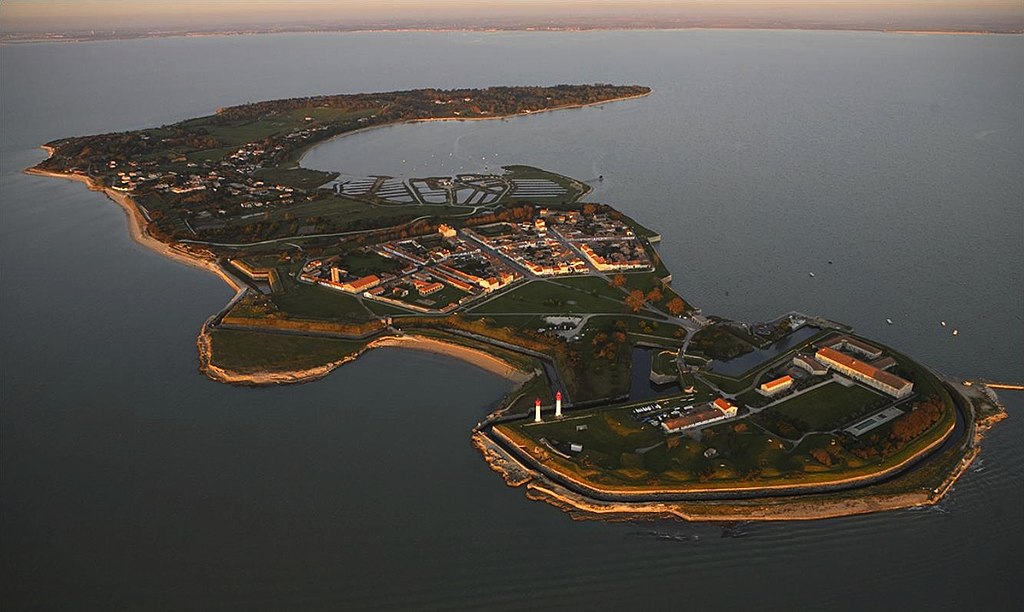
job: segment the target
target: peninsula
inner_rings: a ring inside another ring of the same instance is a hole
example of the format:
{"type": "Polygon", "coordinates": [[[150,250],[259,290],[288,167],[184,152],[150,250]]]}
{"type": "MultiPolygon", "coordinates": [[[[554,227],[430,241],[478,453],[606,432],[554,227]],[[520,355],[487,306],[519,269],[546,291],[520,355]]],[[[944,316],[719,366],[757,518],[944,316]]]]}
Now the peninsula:
{"type": "Polygon", "coordinates": [[[211,270],[237,290],[228,304],[204,323],[197,342],[201,372],[218,381],[254,385],[294,383],[321,377],[373,347],[401,346],[450,354],[510,378],[516,386],[472,432],[473,443],[506,481],[581,518],[678,517],[690,520],[809,519],[923,505],[938,501],[977,454],[983,431],[1005,415],[990,388],[948,380],[895,350],[859,336],[843,324],[795,312],[753,325],[705,315],[677,293],[655,247],[661,236],[608,205],[581,201],[591,188],[578,180],[529,166],[506,166],[502,172],[419,177],[357,176],[302,168],[301,156],[315,145],[343,134],[400,122],[491,119],[643,97],[648,87],[597,84],[448,90],[437,89],[285,99],[224,108],[209,116],[144,130],[63,139],[43,145],[51,155],[27,172],[78,179],[123,206],[136,239],[168,256],[211,270]]]}

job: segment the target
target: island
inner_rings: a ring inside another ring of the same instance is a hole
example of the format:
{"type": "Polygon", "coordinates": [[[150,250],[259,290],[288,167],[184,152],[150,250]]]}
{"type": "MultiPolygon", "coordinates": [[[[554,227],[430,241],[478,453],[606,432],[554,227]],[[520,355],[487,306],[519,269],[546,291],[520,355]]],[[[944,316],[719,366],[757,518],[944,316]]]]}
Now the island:
{"type": "Polygon", "coordinates": [[[1006,415],[993,391],[982,382],[951,380],[843,324],[796,311],[753,324],[705,314],[677,293],[656,248],[661,236],[608,204],[584,201],[589,183],[530,166],[505,166],[498,172],[416,177],[360,176],[303,168],[299,161],[309,149],[331,138],[400,122],[485,120],[612,102],[649,95],[648,87],[598,84],[447,90],[436,89],[284,99],[218,109],[216,114],[149,129],[62,139],[43,145],[50,155],[27,172],[81,180],[124,207],[135,239],[168,256],[212,271],[235,289],[234,297],[203,324],[197,343],[200,370],[215,381],[252,386],[316,380],[374,347],[399,346],[453,355],[515,381],[512,389],[470,433],[471,441],[507,483],[582,518],[668,517],[718,521],[811,519],[937,503],[978,453],[984,431],[1006,415]]]}

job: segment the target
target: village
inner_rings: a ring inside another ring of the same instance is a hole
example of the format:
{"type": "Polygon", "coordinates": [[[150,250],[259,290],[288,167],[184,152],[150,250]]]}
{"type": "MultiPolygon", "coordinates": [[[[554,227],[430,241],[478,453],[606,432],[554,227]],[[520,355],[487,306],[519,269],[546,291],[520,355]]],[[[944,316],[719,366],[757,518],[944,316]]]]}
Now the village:
{"type": "Polygon", "coordinates": [[[534,220],[517,223],[504,222],[459,229],[445,224],[438,225],[437,233],[363,247],[356,256],[362,264],[358,270],[345,263],[351,258],[343,255],[307,260],[298,275],[298,280],[420,313],[447,314],[481,298],[523,280],[564,275],[584,275],[626,271],[648,271],[653,269],[651,259],[644,246],[628,225],[605,214],[539,209],[534,220]]]}

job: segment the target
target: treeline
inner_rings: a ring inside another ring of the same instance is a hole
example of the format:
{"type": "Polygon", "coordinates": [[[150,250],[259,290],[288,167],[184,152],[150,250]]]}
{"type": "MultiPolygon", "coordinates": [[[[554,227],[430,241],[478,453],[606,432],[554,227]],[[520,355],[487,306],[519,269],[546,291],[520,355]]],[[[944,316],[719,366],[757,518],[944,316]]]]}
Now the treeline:
{"type": "Polygon", "coordinates": [[[379,116],[387,120],[454,116],[454,110],[466,113],[499,115],[541,110],[558,106],[589,104],[611,99],[649,93],[650,88],[639,86],[618,86],[607,84],[575,85],[563,84],[549,87],[531,86],[509,87],[493,87],[482,89],[423,89],[378,93],[319,96],[257,102],[220,109],[217,115],[229,120],[256,119],[272,114],[307,108],[329,108],[349,112],[379,108],[379,116]]]}
{"type": "Polygon", "coordinates": [[[875,457],[887,457],[899,451],[912,441],[927,432],[942,419],[946,407],[943,401],[937,396],[929,396],[925,400],[915,403],[912,409],[894,420],[890,426],[888,435],[871,434],[866,441],[854,438],[843,441],[848,446],[851,453],[862,459],[867,459],[875,457]]]}

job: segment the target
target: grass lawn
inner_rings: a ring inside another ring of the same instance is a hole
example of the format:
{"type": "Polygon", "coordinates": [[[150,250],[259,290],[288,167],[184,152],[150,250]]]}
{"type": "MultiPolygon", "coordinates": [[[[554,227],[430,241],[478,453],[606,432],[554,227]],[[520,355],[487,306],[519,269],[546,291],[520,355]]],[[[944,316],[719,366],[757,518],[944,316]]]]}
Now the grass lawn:
{"type": "MultiPolygon", "coordinates": [[[[549,405],[555,401],[551,392],[551,385],[546,373],[541,368],[541,373],[533,377],[525,383],[517,390],[511,394],[509,399],[513,401],[508,407],[509,412],[513,413],[525,411],[532,409],[534,405],[535,399],[539,397],[544,405],[549,405]]],[[[536,367],[541,367],[538,362],[536,367]]]]}
{"type": "Polygon", "coordinates": [[[671,376],[678,376],[678,369],[676,363],[676,354],[671,351],[661,351],[654,356],[652,360],[652,372],[656,374],[671,376]]]}
{"type": "Polygon", "coordinates": [[[578,413],[569,412],[563,420],[555,420],[546,416],[546,421],[536,425],[531,421],[518,421],[509,425],[519,429],[530,438],[538,441],[542,436],[550,441],[582,444],[584,448],[581,458],[605,469],[619,469],[622,465],[622,454],[633,455],[637,449],[646,448],[664,441],[665,437],[661,431],[653,427],[642,425],[633,419],[627,408],[578,413]],[[586,426],[585,430],[577,431],[577,426],[586,426]]]}
{"type": "Polygon", "coordinates": [[[616,302],[621,303],[626,294],[620,289],[614,287],[602,277],[596,276],[578,276],[577,277],[555,278],[551,282],[580,291],[586,292],[593,296],[600,296],[616,302]]]}
{"type": "Polygon", "coordinates": [[[396,260],[381,256],[371,251],[364,252],[355,251],[342,255],[336,266],[349,271],[352,275],[360,277],[373,274],[388,273],[394,274],[401,270],[402,264],[396,260]]]}
{"type": "Polygon", "coordinates": [[[337,319],[368,318],[367,311],[356,297],[339,291],[296,281],[283,273],[281,276],[283,291],[272,293],[271,298],[280,311],[293,318],[321,319],[337,319]]]}
{"type": "Polygon", "coordinates": [[[541,313],[556,314],[577,313],[581,314],[594,313],[620,313],[623,309],[622,304],[614,302],[581,290],[564,286],[559,281],[533,280],[479,306],[470,310],[474,314],[481,315],[491,313],[541,313]]]}
{"type": "Polygon", "coordinates": [[[212,355],[211,361],[214,365],[230,370],[245,373],[260,371],[283,371],[316,367],[335,361],[360,349],[365,342],[235,330],[217,329],[211,333],[212,355]]]}
{"type": "Polygon", "coordinates": [[[885,396],[859,385],[844,387],[834,381],[823,386],[795,397],[773,407],[775,411],[787,418],[807,426],[808,430],[821,430],[839,427],[869,411],[871,407],[883,401],[888,402],[885,396]]]}
{"type": "Polygon", "coordinates": [[[282,185],[304,190],[312,190],[326,183],[335,177],[338,173],[327,172],[296,167],[290,168],[281,168],[273,167],[260,169],[253,174],[254,178],[263,181],[269,185],[282,185]]]}

